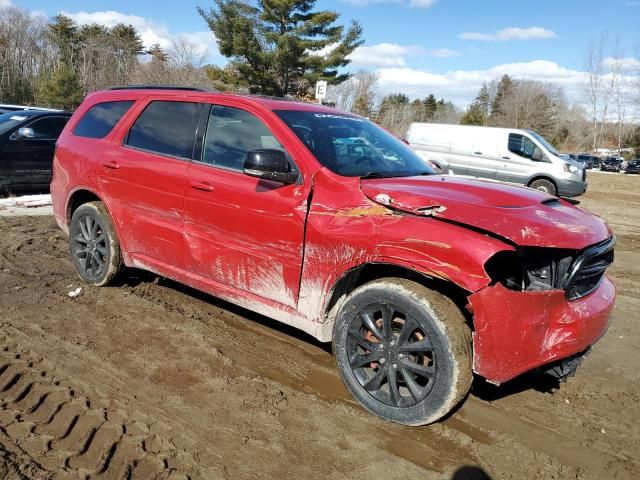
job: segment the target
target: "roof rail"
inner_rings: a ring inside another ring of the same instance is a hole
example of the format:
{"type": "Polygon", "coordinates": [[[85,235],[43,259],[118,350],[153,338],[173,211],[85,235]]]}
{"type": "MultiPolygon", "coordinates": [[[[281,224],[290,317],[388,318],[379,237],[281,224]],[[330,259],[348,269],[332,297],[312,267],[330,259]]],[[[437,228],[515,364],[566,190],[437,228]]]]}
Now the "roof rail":
{"type": "Polygon", "coordinates": [[[198,91],[199,92],[218,92],[218,90],[208,87],[185,86],[171,85],[130,85],[126,86],[115,86],[108,89],[109,90],[174,90],[198,91]]]}

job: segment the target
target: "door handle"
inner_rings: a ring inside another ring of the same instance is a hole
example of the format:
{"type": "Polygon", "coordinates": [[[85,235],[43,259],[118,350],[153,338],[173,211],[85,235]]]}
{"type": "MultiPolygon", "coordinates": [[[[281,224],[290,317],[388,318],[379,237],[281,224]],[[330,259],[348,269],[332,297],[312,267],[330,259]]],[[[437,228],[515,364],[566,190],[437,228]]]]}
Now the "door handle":
{"type": "Polygon", "coordinates": [[[502,156],[501,158],[506,160],[510,160],[512,158],[509,156],[502,156]]]}
{"type": "Polygon", "coordinates": [[[483,154],[482,153],[481,151],[475,151],[474,154],[479,155],[483,154]]]}
{"type": "Polygon", "coordinates": [[[106,161],[102,163],[105,168],[114,169],[119,169],[120,167],[120,166],[117,162],[113,161],[106,161]]]}
{"type": "Polygon", "coordinates": [[[213,186],[207,182],[191,182],[190,184],[192,188],[196,189],[201,191],[210,192],[214,190],[213,186]]]}

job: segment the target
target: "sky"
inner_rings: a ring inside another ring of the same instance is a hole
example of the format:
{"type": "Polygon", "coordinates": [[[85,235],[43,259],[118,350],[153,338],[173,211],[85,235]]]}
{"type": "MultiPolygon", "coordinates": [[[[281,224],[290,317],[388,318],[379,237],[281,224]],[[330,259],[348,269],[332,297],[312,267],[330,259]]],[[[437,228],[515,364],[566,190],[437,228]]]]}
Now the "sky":
{"type": "MultiPolygon", "coordinates": [[[[482,84],[506,73],[515,77],[551,81],[563,87],[570,102],[580,102],[584,96],[582,86],[585,53],[590,43],[605,33],[611,56],[617,43],[630,76],[640,70],[640,0],[537,0],[533,2],[505,0],[318,0],[315,8],[335,10],[341,14],[340,23],[358,20],[363,25],[365,44],[352,54],[351,70],[377,71],[379,93],[403,92],[410,96],[423,98],[432,93],[464,107],[471,101],[482,84]]],[[[183,0],[176,2],[157,0],[55,0],[0,0],[0,6],[9,4],[50,16],[62,12],[81,23],[96,22],[111,25],[120,22],[135,25],[147,46],[156,42],[167,48],[175,38],[184,36],[197,43],[210,62],[221,65],[227,60],[218,53],[215,38],[196,11],[197,5],[207,9],[215,4],[210,0],[183,0]]]]}

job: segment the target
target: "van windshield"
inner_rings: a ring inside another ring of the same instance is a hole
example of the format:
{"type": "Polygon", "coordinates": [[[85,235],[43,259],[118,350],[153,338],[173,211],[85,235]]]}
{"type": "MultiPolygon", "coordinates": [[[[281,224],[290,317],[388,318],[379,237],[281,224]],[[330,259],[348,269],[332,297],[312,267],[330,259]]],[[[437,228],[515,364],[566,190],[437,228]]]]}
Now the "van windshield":
{"type": "Polygon", "coordinates": [[[559,156],[559,153],[545,138],[533,131],[529,130],[528,132],[539,142],[552,154],[555,156],[559,156]]]}
{"type": "Polygon", "coordinates": [[[391,134],[367,120],[344,113],[328,113],[313,111],[287,110],[274,111],[309,149],[323,166],[340,175],[352,177],[396,177],[434,174],[434,170],[410,148],[391,134]]]}

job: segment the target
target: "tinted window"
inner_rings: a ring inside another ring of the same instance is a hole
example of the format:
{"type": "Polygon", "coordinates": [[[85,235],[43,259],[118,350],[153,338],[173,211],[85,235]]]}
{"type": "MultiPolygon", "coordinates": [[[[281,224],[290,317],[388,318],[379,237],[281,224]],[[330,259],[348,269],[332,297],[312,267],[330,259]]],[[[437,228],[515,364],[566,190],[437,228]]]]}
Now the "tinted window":
{"type": "Polygon", "coordinates": [[[535,143],[532,140],[525,136],[520,134],[509,134],[508,147],[509,151],[511,152],[527,158],[531,158],[533,154],[536,147],[535,143]]]}
{"type": "Polygon", "coordinates": [[[283,147],[267,128],[261,120],[246,111],[234,108],[221,106],[214,106],[211,111],[206,133],[203,157],[203,162],[237,170],[242,170],[248,152],[259,149],[279,149],[284,151],[283,147]]]}
{"type": "Polygon", "coordinates": [[[191,158],[193,151],[196,129],[202,106],[202,104],[187,102],[153,101],[146,108],[131,127],[126,143],[130,146],[167,155],[187,158],[191,158]]]}
{"type": "Polygon", "coordinates": [[[54,140],[58,138],[69,118],[61,117],[45,117],[37,120],[26,126],[33,129],[35,134],[35,139],[50,139],[54,140]]]}
{"type": "Polygon", "coordinates": [[[74,130],[74,135],[91,138],[104,138],[113,128],[124,114],[134,102],[132,101],[115,101],[96,104],[88,110],[76,126],[74,130]]]}
{"type": "Polygon", "coordinates": [[[0,115],[0,134],[3,134],[9,131],[13,128],[17,126],[21,123],[26,121],[29,117],[17,114],[10,112],[12,113],[5,113],[0,115]]]}

